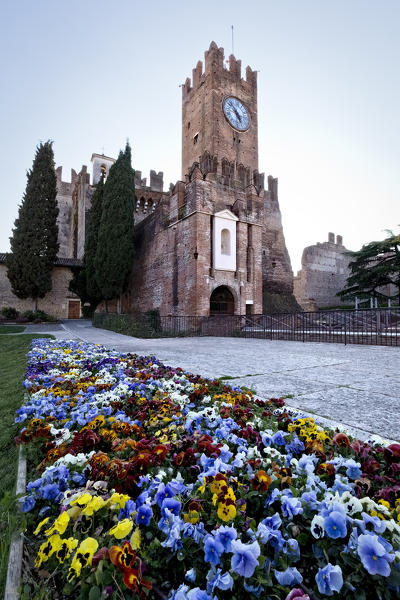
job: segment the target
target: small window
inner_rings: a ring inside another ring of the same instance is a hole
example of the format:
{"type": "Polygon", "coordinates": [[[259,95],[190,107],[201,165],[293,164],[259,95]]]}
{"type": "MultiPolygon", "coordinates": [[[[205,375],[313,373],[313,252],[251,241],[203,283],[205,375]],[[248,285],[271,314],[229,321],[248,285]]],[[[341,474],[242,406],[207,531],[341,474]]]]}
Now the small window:
{"type": "Polygon", "coordinates": [[[193,143],[196,144],[198,143],[199,135],[198,131],[193,137],[193,143]]]}
{"type": "Polygon", "coordinates": [[[228,229],[223,229],[221,232],[221,254],[226,255],[230,255],[231,253],[230,232],[228,229]]]}
{"type": "Polygon", "coordinates": [[[187,125],[187,129],[190,129],[190,120],[187,125]]]}

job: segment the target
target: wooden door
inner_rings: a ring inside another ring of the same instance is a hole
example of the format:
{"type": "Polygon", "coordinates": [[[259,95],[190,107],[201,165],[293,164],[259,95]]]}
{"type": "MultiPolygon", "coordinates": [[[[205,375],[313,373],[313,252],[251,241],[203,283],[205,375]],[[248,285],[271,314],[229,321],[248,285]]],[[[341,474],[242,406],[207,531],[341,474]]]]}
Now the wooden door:
{"type": "Polygon", "coordinates": [[[69,300],[68,303],[68,319],[79,319],[80,317],[80,301],[78,300],[69,300]]]}

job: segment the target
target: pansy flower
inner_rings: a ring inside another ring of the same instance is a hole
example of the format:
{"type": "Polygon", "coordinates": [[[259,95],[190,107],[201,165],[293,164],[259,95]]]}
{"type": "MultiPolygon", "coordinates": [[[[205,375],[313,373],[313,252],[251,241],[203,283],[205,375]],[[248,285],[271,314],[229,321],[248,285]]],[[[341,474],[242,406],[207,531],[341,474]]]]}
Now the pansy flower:
{"type": "Polygon", "coordinates": [[[67,577],[68,581],[72,581],[76,577],[80,575],[82,568],[92,565],[92,558],[98,547],[98,543],[97,540],[91,537],[89,537],[82,541],[75,554],[70,567],[67,577]]]}

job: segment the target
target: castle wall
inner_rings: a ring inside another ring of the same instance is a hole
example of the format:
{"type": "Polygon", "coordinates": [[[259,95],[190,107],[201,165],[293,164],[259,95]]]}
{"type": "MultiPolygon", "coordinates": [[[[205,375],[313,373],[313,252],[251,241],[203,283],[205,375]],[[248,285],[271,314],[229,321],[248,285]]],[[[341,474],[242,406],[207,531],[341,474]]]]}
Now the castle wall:
{"type": "MultiPolygon", "coordinates": [[[[52,275],[52,290],[44,298],[38,299],[38,309],[42,310],[48,314],[57,318],[68,318],[68,300],[80,300],[77,296],[68,290],[69,283],[72,278],[72,273],[71,268],[62,266],[55,266],[52,275]]],[[[33,300],[29,298],[21,300],[14,295],[11,290],[11,286],[7,276],[7,269],[5,263],[0,263],[0,310],[4,307],[13,307],[21,313],[34,309],[33,300]]]]}
{"type": "Polygon", "coordinates": [[[62,181],[62,167],[58,167],[56,170],[57,182],[57,200],[59,211],[57,219],[59,248],[58,256],[63,257],[73,257],[73,202],[72,197],[74,188],[76,183],[77,175],[75,171],[71,169],[71,182],[66,182],[62,181]]]}
{"type": "Polygon", "coordinates": [[[293,294],[293,274],[289,255],[286,246],[282,225],[281,214],[277,197],[274,197],[270,192],[266,192],[264,200],[264,220],[262,234],[262,269],[263,287],[266,292],[273,293],[293,294]]]}
{"type": "Polygon", "coordinates": [[[343,289],[349,274],[349,267],[350,257],[345,255],[346,249],[343,245],[342,236],[336,236],[336,242],[334,234],[330,232],[328,241],[304,248],[302,256],[302,268],[294,279],[294,293],[297,300],[304,310],[316,310],[320,308],[331,306],[339,306],[342,302],[335,294],[343,289]]]}
{"type": "Polygon", "coordinates": [[[244,219],[238,209],[238,221],[236,225],[236,272],[214,268],[212,239],[214,212],[225,209],[231,192],[227,190],[227,197],[221,198],[221,190],[214,182],[194,179],[190,183],[183,185],[178,184],[170,198],[166,198],[154,213],[136,227],[136,255],[128,293],[124,299],[123,308],[137,313],[157,308],[162,315],[209,315],[210,297],[214,289],[222,285],[228,286],[235,298],[235,314],[246,314],[246,301],[253,302],[253,312],[258,313],[262,312],[261,241],[262,227],[244,219]]]}
{"type": "Polygon", "coordinates": [[[135,224],[139,224],[143,220],[153,213],[156,207],[165,196],[163,189],[163,173],[152,170],[150,172],[150,185],[147,187],[147,178],[142,179],[141,175],[142,175],[141,171],[135,170],[135,212],[134,214],[135,224]]]}

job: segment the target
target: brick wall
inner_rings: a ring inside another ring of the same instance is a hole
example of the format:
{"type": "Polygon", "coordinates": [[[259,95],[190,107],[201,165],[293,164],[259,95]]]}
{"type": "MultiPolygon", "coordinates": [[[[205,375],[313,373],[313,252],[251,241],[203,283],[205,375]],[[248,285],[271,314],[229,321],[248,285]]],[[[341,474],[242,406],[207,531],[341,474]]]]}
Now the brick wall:
{"type": "MultiPolygon", "coordinates": [[[[68,300],[78,300],[77,296],[68,290],[68,286],[72,276],[72,270],[68,267],[55,266],[53,270],[53,289],[43,298],[38,300],[38,309],[42,310],[48,314],[57,318],[68,318],[68,300]]],[[[7,270],[5,264],[0,264],[0,308],[11,306],[17,309],[20,313],[34,309],[33,300],[28,298],[23,300],[19,299],[12,293],[10,283],[7,276],[7,270]]]]}

